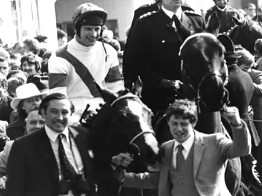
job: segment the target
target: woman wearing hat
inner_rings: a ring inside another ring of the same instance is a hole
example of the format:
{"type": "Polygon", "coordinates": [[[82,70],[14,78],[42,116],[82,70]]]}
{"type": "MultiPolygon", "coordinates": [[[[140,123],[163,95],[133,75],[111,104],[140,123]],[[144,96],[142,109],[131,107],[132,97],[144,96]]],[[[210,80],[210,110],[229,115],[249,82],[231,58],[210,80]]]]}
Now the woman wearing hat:
{"type": "Polygon", "coordinates": [[[27,83],[18,87],[16,90],[16,95],[17,95],[11,102],[11,107],[16,110],[17,110],[18,114],[18,118],[12,123],[8,126],[7,131],[6,129],[7,136],[9,136],[11,140],[15,139],[24,135],[25,133],[25,126],[26,124],[25,119],[27,115],[32,109],[37,108],[40,104],[43,97],[47,95],[47,94],[48,93],[44,92],[41,93],[38,89],[35,84],[31,83],[27,83]]]}

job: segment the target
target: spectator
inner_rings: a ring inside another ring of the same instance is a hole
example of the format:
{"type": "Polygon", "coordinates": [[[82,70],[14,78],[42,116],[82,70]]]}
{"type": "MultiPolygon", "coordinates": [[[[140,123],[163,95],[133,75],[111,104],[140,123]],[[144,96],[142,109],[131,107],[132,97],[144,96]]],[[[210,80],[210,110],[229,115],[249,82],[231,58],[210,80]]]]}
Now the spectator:
{"type": "MultiPolygon", "coordinates": [[[[221,133],[211,134],[204,134],[194,130],[197,120],[197,108],[194,102],[186,100],[177,100],[166,110],[166,118],[171,134],[174,139],[164,143],[161,146],[165,152],[164,158],[160,163],[160,170],[150,173],[137,174],[127,173],[123,175],[120,169],[120,175],[116,175],[121,181],[123,186],[142,188],[153,188],[158,187],[159,196],[200,195],[231,195],[228,190],[225,184],[225,168],[227,160],[242,156],[249,155],[251,148],[251,139],[247,128],[245,122],[241,120],[237,108],[233,107],[226,107],[225,114],[229,120],[233,130],[233,141],[221,133]]],[[[113,165],[122,165],[126,167],[132,159],[129,155],[121,154],[112,158],[113,165]]]]}
{"type": "Polygon", "coordinates": [[[256,63],[256,69],[260,70],[261,72],[262,70],[262,39],[257,39],[254,46],[254,55],[256,63]]]}
{"type": "Polygon", "coordinates": [[[41,69],[40,64],[35,55],[31,54],[30,54],[23,56],[20,61],[21,63],[21,70],[27,73],[28,77],[32,75],[35,75],[40,73],[41,72],[40,69],[41,69]]]}
{"type": "Polygon", "coordinates": [[[117,52],[110,45],[97,41],[100,36],[102,27],[105,23],[107,14],[102,8],[90,3],[84,3],[77,7],[73,14],[73,23],[76,33],[74,39],[70,40],[64,47],[60,48],[50,56],[48,65],[49,75],[49,87],[52,92],[61,92],[66,93],[73,102],[76,109],[75,116],[80,116],[85,108],[86,104],[90,104],[90,109],[93,110],[98,107],[99,103],[104,102],[94,82],[96,82],[101,88],[116,92],[124,89],[121,72],[120,72],[117,52]]]}
{"type": "Polygon", "coordinates": [[[17,77],[23,80],[25,84],[27,80],[27,73],[26,73],[21,70],[11,70],[6,77],[8,79],[12,78],[13,77],[17,77]]]}
{"type": "MultiPolygon", "coordinates": [[[[40,114],[38,114],[38,109],[33,109],[33,110],[29,112],[27,118],[25,119],[26,123],[26,129],[25,134],[28,134],[38,130],[44,126],[44,120],[40,114]]],[[[6,168],[9,155],[14,140],[10,140],[12,141],[7,141],[7,142],[3,150],[3,151],[0,152],[0,174],[2,175],[6,175],[6,168]]]]}
{"type": "Polygon", "coordinates": [[[9,67],[8,59],[5,58],[0,56],[0,73],[6,76],[7,76],[8,73],[10,68],[9,67]]]}
{"type": "Polygon", "coordinates": [[[16,89],[16,95],[18,96],[11,100],[11,107],[16,110],[17,110],[18,114],[18,118],[8,126],[7,131],[7,136],[9,136],[11,140],[13,140],[24,135],[25,133],[25,127],[26,123],[25,120],[27,116],[27,115],[32,109],[37,108],[38,108],[40,104],[43,97],[47,95],[47,93],[45,92],[41,93],[36,86],[32,83],[28,83],[20,86],[16,89]]]}
{"type": "Polygon", "coordinates": [[[7,167],[7,174],[8,178],[6,186],[6,196],[23,195],[51,196],[54,195],[83,195],[96,196],[96,189],[92,161],[89,154],[86,132],[82,130],[73,128],[68,126],[68,122],[73,111],[71,103],[65,95],[59,93],[55,93],[48,96],[43,100],[40,106],[40,112],[45,121],[45,126],[39,130],[14,141],[8,160],[7,167]]]}
{"type": "Polygon", "coordinates": [[[233,8],[228,5],[229,0],[213,0],[215,4],[216,5],[207,10],[205,18],[206,22],[207,22],[213,13],[216,13],[218,17],[220,24],[220,26],[219,33],[223,33],[228,31],[231,28],[235,26],[235,24],[233,20],[232,21],[232,17],[236,17],[237,19],[241,19],[241,16],[236,9],[233,8]]]}
{"type": "Polygon", "coordinates": [[[7,82],[8,85],[7,90],[8,95],[12,98],[16,97],[16,91],[17,87],[22,85],[25,84],[25,81],[22,79],[18,77],[12,77],[8,79],[7,82]]]}
{"type": "Polygon", "coordinates": [[[10,106],[11,98],[9,97],[7,93],[7,89],[8,85],[6,77],[2,74],[0,72],[0,120],[9,122],[10,115],[12,111],[12,108],[10,106]]]}
{"type": "Polygon", "coordinates": [[[36,39],[32,38],[28,38],[23,41],[24,46],[23,44],[23,49],[26,55],[27,54],[33,53],[34,55],[38,55],[40,51],[40,44],[36,39]]]}
{"type": "Polygon", "coordinates": [[[51,56],[52,52],[51,51],[47,51],[43,54],[42,58],[41,67],[41,72],[44,73],[48,73],[49,72],[48,69],[48,63],[49,59],[51,56]]]}
{"type": "Polygon", "coordinates": [[[262,21],[262,15],[257,13],[259,12],[258,11],[255,4],[253,3],[248,3],[245,7],[244,9],[246,13],[246,16],[248,19],[260,22],[262,21]]]}

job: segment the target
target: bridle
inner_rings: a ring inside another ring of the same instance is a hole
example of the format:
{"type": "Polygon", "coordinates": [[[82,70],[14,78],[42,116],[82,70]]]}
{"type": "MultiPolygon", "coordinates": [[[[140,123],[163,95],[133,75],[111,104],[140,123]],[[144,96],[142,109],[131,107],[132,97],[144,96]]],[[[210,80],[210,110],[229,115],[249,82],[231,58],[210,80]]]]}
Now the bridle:
{"type": "MultiPolygon", "coordinates": [[[[188,84],[187,84],[196,94],[195,100],[196,102],[198,114],[202,113],[201,112],[200,106],[200,102],[201,102],[208,108],[201,95],[201,91],[203,83],[210,77],[213,76],[220,78],[223,82],[223,85],[225,81],[225,77],[220,74],[219,74],[215,72],[209,72],[204,75],[199,82],[195,85],[194,84],[191,79],[190,76],[187,75],[186,71],[183,71],[183,73],[185,77],[188,81],[188,84]]],[[[228,77],[227,75],[226,77],[228,77]]]]}
{"type": "MultiPolygon", "coordinates": [[[[137,134],[130,140],[127,151],[131,154],[140,156],[141,152],[139,147],[138,144],[135,143],[139,138],[146,134],[152,134],[155,138],[155,133],[152,131],[144,131],[137,134]]],[[[118,102],[121,100],[133,98],[137,99],[143,106],[151,115],[153,114],[151,110],[142,102],[138,96],[130,93],[127,94],[122,96],[121,96],[114,100],[110,105],[112,107],[118,102]]]]}

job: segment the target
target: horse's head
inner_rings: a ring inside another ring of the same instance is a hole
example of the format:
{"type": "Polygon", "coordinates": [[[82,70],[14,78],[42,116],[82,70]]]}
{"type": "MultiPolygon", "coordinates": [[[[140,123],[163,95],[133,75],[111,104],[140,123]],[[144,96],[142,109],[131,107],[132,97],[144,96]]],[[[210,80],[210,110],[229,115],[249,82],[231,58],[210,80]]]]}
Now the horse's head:
{"type": "Polygon", "coordinates": [[[224,49],[222,45],[215,36],[209,33],[200,33],[191,36],[187,38],[181,47],[180,54],[182,62],[182,72],[184,87],[184,92],[186,96],[191,99],[195,99],[201,107],[211,112],[220,110],[228,100],[228,93],[224,85],[226,81],[227,77],[227,69],[224,58],[224,49]]]}
{"type": "Polygon", "coordinates": [[[234,23],[235,21],[236,26],[229,30],[227,33],[232,40],[235,45],[239,44],[241,45],[253,54],[254,54],[254,46],[255,42],[258,38],[262,38],[262,28],[260,24],[256,21],[245,19],[240,20],[234,17],[233,18],[234,23]]]}
{"type": "Polygon", "coordinates": [[[93,117],[92,123],[93,125],[93,132],[96,137],[92,137],[96,140],[104,143],[97,143],[93,145],[99,148],[103,145],[106,146],[107,150],[111,149],[110,155],[116,154],[120,152],[128,152],[135,155],[140,155],[140,157],[148,163],[154,163],[158,157],[160,151],[158,145],[154,132],[152,128],[151,121],[152,113],[150,109],[144,104],[142,102],[137,94],[138,92],[136,87],[133,92],[126,91],[121,91],[116,95],[110,92],[103,90],[98,87],[102,96],[104,97],[105,105],[99,110],[97,115],[93,117]]]}

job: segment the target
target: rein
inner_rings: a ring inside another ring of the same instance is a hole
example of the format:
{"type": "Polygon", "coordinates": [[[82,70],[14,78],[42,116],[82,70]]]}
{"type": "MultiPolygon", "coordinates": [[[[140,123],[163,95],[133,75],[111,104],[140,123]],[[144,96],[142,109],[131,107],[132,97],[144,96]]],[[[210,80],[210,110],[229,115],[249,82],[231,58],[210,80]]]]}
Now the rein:
{"type": "Polygon", "coordinates": [[[209,72],[203,76],[199,82],[198,83],[196,88],[190,80],[190,78],[184,71],[185,77],[189,79],[189,83],[188,85],[192,90],[196,92],[196,96],[195,101],[196,99],[197,108],[198,116],[201,112],[200,107],[200,102],[202,99],[202,97],[200,95],[200,90],[203,83],[207,78],[207,77],[212,76],[217,76],[222,79],[223,82],[223,79],[221,75],[214,72],[209,72]]]}

